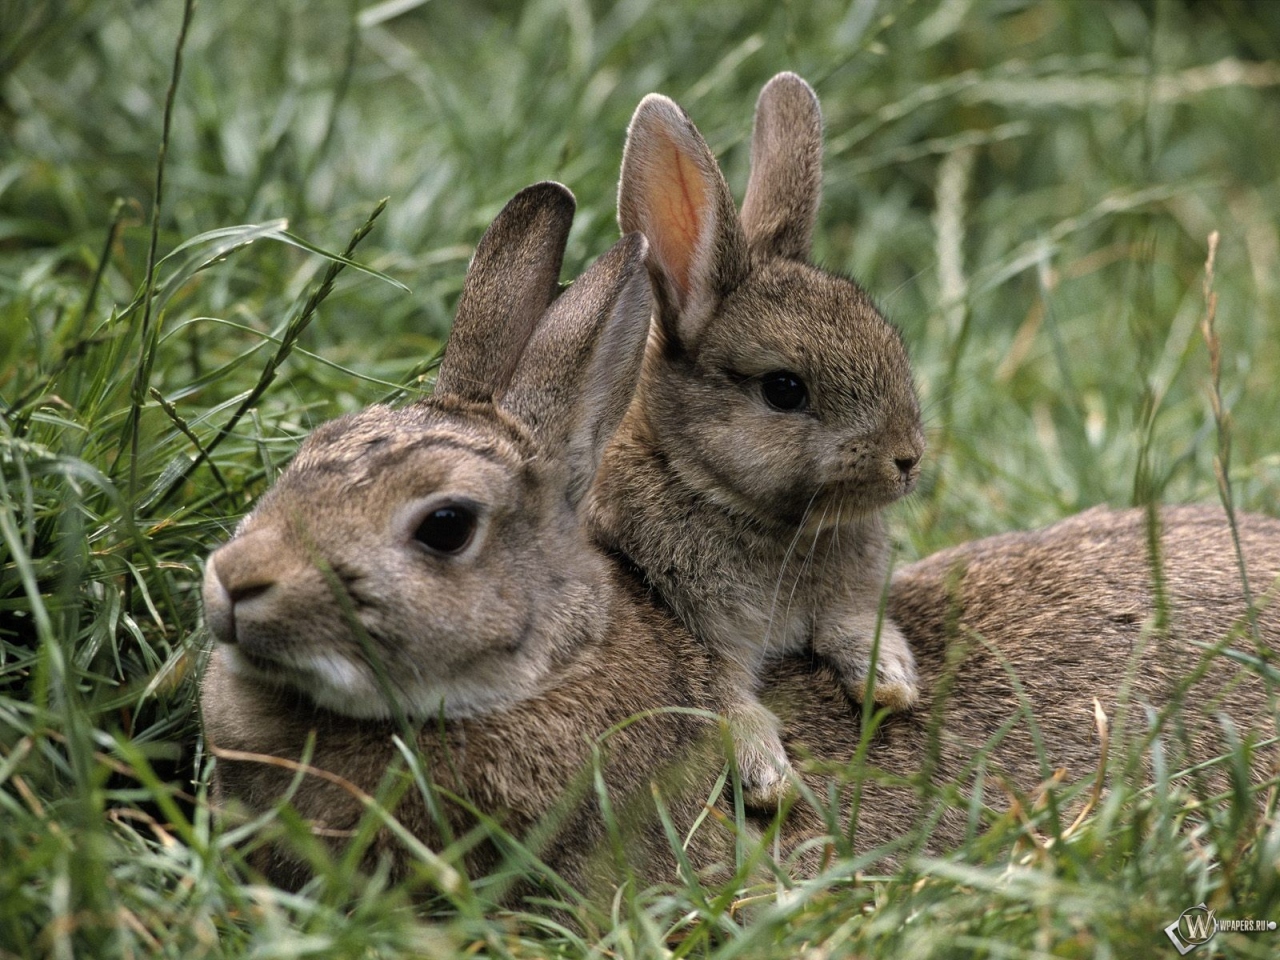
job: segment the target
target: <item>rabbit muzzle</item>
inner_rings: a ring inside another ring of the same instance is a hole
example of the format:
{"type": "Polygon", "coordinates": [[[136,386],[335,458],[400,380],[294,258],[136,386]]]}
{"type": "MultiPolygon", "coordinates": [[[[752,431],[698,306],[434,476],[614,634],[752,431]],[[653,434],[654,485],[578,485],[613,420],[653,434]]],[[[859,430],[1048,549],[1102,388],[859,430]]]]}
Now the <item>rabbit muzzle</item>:
{"type": "Polygon", "coordinates": [[[216,640],[227,648],[229,669],[261,682],[294,689],[322,707],[343,715],[378,718],[389,713],[381,691],[342,627],[338,608],[328,600],[327,585],[314,566],[308,567],[290,555],[281,538],[268,526],[241,534],[210,556],[202,589],[206,625],[216,640]]]}
{"type": "Polygon", "coordinates": [[[919,478],[924,443],[912,437],[901,441],[881,444],[854,442],[844,448],[835,463],[830,464],[828,478],[814,502],[815,507],[828,503],[842,505],[843,509],[859,512],[881,509],[912,492],[919,478]]]}
{"type": "Polygon", "coordinates": [[[281,571],[282,545],[279,537],[268,528],[240,535],[213,553],[207,564],[202,588],[206,625],[217,640],[228,645],[235,645],[247,640],[252,641],[252,635],[244,636],[243,626],[269,619],[273,607],[277,604],[281,571]]]}
{"type": "Polygon", "coordinates": [[[265,680],[310,688],[318,681],[343,692],[372,690],[354,650],[328,624],[339,619],[323,579],[315,567],[295,556],[275,529],[267,525],[240,534],[209,557],[202,588],[206,626],[217,641],[232,649],[232,662],[265,680]]]}

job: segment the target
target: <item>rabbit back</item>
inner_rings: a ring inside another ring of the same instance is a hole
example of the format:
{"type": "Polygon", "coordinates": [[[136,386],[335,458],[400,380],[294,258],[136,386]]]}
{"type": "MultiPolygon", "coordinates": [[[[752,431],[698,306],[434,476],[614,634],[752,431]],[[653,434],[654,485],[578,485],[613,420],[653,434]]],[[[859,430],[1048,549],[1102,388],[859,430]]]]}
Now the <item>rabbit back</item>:
{"type": "MultiPolygon", "coordinates": [[[[1142,746],[1140,778],[1152,775],[1150,747],[1142,738],[1158,735],[1170,771],[1211,760],[1230,748],[1218,714],[1229,716],[1241,735],[1263,740],[1277,736],[1276,689],[1253,669],[1213,649],[1226,645],[1245,654],[1255,654],[1229,526],[1219,507],[1164,507],[1160,512],[1161,586],[1152,572],[1146,511],[1095,508],[1039,531],[995,536],[944,550],[896,572],[887,607],[916,652],[923,697],[915,713],[885,717],[867,754],[867,763],[893,776],[973,788],[976,758],[982,756],[989,806],[1004,810],[1009,801],[1000,777],[1027,796],[1062,767],[1071,783],[1093,778],[1100,762],[1100,741],[1093,703],[1096,697],[1109,721],[1113,750],[1108,782],[1126,769],[1114,761],[1135,742],[1142,746]],[[1157,630],[1162,590],[1168,628],[1157,630]],[[1149,712],[1163,720],[1153,732],[1149,712]]],[[[843,702],[833,676],[799,657],[780,663],[762,696],[784,719],[789,750],[830,762],[853,747],[849,736],[860,727],[860,713],[843,702]]],[[[1254,514],[1239,514],[1239,531],[1253,589],[1260,641],[1268,651],[1280,650],[1280,611],[1272,601],[1280,571],[1280,520],[1254,514]]],[[[932,803],[931,793],[867,778],[854,844],[864,851],[911,837],[932,803]]],[[[939,853],[966,837],[968,813],[949,806],[930,836],[928,849],[939,853]]],[[[793,846],[822,829],[820,816],[800,803],[786,825],[793,846]]],[[[1275,745],[1263,745],[1256,755],[1255,782],[1271,775],[1280,756],[1275,745]]],[[[1196,775],[1210,792],[1226,785],[1223,766],[1196,775]]],[[[811,776],[811,787],[827,790],[825,776],[811,776]]],[[[1193,778],[1179,778],[1185,788],[1196,786],[1193,778]]]]}

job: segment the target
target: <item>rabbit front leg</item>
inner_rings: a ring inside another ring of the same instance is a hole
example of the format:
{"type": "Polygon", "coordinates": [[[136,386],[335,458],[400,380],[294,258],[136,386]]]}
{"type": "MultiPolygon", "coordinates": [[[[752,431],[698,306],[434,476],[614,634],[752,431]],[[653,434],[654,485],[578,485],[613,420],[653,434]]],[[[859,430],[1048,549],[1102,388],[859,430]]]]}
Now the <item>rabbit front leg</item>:
{"type": "Polygon", "coordinates": [[[729,729],[735,760],[742,786],[744,803],[753,809],[774,810],[790,791],[789,779],[792,769],[780,737],[780,721],[758,698],[755,691],[758,671],[733,656],[717,656],[717,692],[729,729]]]}
{"type": "Polygon", "coordinates": [[[816,623],[813,641],[813,650],[834,666],[848,695],[859,704],[865,700],[874,653],[875,679],[873,693],[874,701],[894,711],[907,711],[919,701],[919,683],[914,656],[904,635],[888,615],[880,616],[877,598],[872,595],[857,599],[840,609],[826,612],[816,623]],[[879,649],[875,649],[877,630],[879,634],[879,649]]]}

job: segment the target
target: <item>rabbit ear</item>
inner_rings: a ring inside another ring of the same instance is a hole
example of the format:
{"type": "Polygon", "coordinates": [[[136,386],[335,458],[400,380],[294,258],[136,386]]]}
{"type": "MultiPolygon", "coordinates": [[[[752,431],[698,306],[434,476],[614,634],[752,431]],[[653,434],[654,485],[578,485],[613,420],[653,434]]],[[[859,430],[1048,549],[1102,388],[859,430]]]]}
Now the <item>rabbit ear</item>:
{"type": "Polygon", "coordinates": [[[644,265],[648,246],[643,236],[633,232],[620,239],[554,303],[534,333],[499,406],[531,428],[546,458],[566,461],[569,471],[568,499],[575,507],[591,484],[604,449],[630,403],[640,372],[652,309],[651,285],[644,265]]]}
{"type": "Polygon", "coordinates": [[[751,248],[775,256],[804,261],[809,256],[822,186],[822,120],[818,99],[810,86],[794,73],[782,72],[767,83],[758,98],[751,149],[751,172],[742,210],[742,224],[751,248]]]}
{"type": "Polygon", "coordinates": [[[575,210],[575,198],[566,187],[548,180],[523,189],[506,205],[483,234],[466,274],[454,322],[434,393],[486,403],[506,387],[535,325],[555,297],[565,246],[575,210]]]}
{"type": "Polygon", "coordinates": [[[641,231],[650,245],[649,265],[657,289],[659,316],[666,330],[687,346],[695,344],[705,324],[722,300],[745,276],[749,265],[746,242],[729,189],[711,152],[694,125],[675,102],[658,94],[649,94],[638,106],[629,127],[619,184],[618,215],[623,232],[641,231]]]}

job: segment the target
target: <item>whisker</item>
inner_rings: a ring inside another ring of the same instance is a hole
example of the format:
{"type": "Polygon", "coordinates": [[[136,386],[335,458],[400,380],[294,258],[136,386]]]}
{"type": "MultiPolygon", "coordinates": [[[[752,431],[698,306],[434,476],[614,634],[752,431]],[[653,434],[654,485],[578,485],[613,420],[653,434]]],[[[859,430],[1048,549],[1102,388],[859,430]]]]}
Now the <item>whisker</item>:
{"type": "Polygon", "coordinates": [[[779,568],[775,585],[775,589],[764,633],[762,647],[767,650],[777,608],[782,583],[788,562],[797,544],[807,522],[819,491],[815,489],[804,509],[794,536],[785,553],[779,568]]]}
{"type": "Polygon", "coordinates": [[[836,501],[835,517],[828,545],[828,549],[824,561],[824,566],[830,562],[833,555],[838,559],[842,554],[839,543],[840,530],[843,525],[843,509],[846,497],[842,496],[836,501]]]}
{"type": "Polygon", "coordinates": [[[806,552],[799,572],[794,580],[787,602],[786,611],[789,616],[794,597],[800,582],[807,572],[811,565],[818,540],[825,525],[828,510],[830,505],[826,504],[823,508],[821,519],[815,529],[812,542],[806,552]]]}

